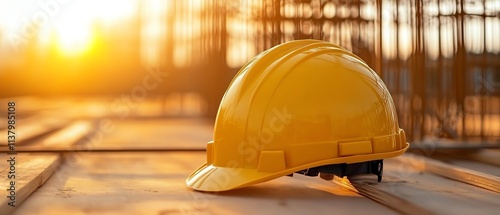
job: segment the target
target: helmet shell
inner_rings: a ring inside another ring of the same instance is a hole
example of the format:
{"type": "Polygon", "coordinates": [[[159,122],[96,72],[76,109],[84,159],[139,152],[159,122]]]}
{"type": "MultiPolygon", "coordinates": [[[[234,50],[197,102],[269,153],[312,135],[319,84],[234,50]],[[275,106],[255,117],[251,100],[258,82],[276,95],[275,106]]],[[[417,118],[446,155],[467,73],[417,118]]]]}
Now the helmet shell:
{"type": "Polygon", "coordinates": [[[188,186],[197,190],[210,191],[220,191],[232,189],[264,181],[305,169],[323,165],[342,163],[354,163],[381,159],[401,155],[408,147],[403,130],[399,128],[395,107],[389,92],[381,79],[365,62],[347,50],[327,42],[315,40],[297,40],[280,45],[263,52],[244,65],[232,81],[221,102],[215,123],[214,140],[207,145],[207,163],[190,176],[186,181],[188,186]]]}

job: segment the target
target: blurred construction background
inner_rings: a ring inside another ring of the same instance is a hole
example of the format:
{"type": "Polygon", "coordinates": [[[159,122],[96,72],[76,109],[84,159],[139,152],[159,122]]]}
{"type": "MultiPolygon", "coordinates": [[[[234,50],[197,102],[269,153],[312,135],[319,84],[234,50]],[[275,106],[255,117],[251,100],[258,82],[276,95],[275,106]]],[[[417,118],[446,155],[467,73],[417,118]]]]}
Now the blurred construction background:
{"type": "MultiPolygon", "coordinates": [[[[341,45],[363,58],[383,79],[393,96],[399,116],[399,121],[411,140],[445,139],[464,142],[499,142],[500,135],[500,0],[250,0],[246,1],[186,0],[182,1],[166,0],[92,0],[82,1],[72,0],[18,1],[0,0],[0,98],[25,98],[29,96],[44,98],[108,98],[112,101],[136,103],[151,100],[162,103],[165,116],[192,116],[214,118],[221,98],[231,79],[243,64],[261,51],[287,41],[310,38],[325,40],[341,45]]],[[[120,107],[111,104],[102,108],[115,109],[120,107]]]]}

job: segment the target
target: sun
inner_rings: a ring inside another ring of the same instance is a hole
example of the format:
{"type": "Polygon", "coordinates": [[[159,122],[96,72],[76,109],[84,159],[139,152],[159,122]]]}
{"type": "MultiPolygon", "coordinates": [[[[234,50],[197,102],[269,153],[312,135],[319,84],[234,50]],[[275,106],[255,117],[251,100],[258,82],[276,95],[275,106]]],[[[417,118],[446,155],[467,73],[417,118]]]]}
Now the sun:
{"type": "Polygon", "coordinates": [[[18,38],[22,38],[23,44],[28,44],[32,41],[38,41],[41,46],[47,46],[56,47],[63,56],[79,56],[90,50],[93,41],[96,36],[94,31],[96,23],[106,26],[112,26],[122,21],[127,17],[132,17],[136,15],[139,2],[138,0],[67,0],[63,1],[55,0],[38,1],[34,0],[30,1],[14,1],[0,0],[0,40],[0,45],[6,43],[6,37],[2,37],[1,33],[4,32],[15,34],[18,38]],[[30,26],[29,31],[36,35],[24,35],[26,26],[30,26]]]}
{"type": "Polygon", "coordinates": [[[133,15],[134,11],[134,5],[135,1],[130,0],[126,1],[110,0],[99,1],[95,0],[88,0],[84,1],[75,1],[71,4],[61,9],[61,13],[54,21],[53,25],[56,36],[59,49],[65,55],[70,56],[81,55],[90,49],[93,40],[95,36],[95,32],[93,32],[93,27],[97,22],[102,24],[111,25],[115,22],[125,17],[133,15]]]}
{"type": "Polygon", "coordinates": [[[85,53],[90,47],[93,35],[92,28],[92,23],[90,17],[82,16],[72,15],[64,19],[58,19],[54,25],[54,31],[57,44],[60,51],[64,54],[68,56],[76,56],[85,53]]]}

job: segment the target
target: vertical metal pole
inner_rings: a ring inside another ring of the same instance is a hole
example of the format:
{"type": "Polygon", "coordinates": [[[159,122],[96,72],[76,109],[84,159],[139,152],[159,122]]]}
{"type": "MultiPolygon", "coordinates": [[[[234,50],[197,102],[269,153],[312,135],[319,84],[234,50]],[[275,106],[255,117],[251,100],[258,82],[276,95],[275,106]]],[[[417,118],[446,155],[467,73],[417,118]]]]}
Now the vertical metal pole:
{"type": "MultiPolygon", "coordinates": [[[[399,102],[401,94],[400,89],[400,79],[401,67],[401,63],[402,59],[398,56],[400,55],[399,50],[399,39],[400,41],[399,33],[400,29],[399,12],[399,0],[396,0],[396,20],[395,18],[396,24],[396,41],[397,45],[396,50],[396,57],[397,55],[396,62],[395,81],[395,89],[394,96],[397,104],[399,102]]],[[[397,108],[400,105],[396,105],[397,108]]]]}
{"type": "Polygon", "coordinates": [[[378,58],[375,62],[376,62],[375,67],[375,71],[378,72],[381,77],[383,77],[383,70],[382,66],[383,62],[382,41],[382,0],[376,0],[376,4],[378,25],[378,31],[377,33],[378,39],[376,48],[377,54],[376,54],[378,58]]]}
{"type": "Polygon", "coordinates": [[[457,105],[461,108],[462,116],[462,129],[461,140],[467,140],[466,129],[466,116],[465,107],[464,103],[466,86],[465,81],[465,70],[467,65],[466,63],[464,37],[464,24],[465,20],[464,11],[464,0],[460,0],[460,10],[458,15],[459,19],[460,28],[459,29],[459,38],[457,54],[457,59],[455,68],[457,75],[457,85],[456,89],[457,93],[457,105]]]}
{"type": "Polygon", "coordinates": [[[443,101],[442,95],[443,75],[445,74],[443,71],[442,60],[441,39],[442,35],[441,34],[441,21],[440,0],[436,0],[438,9],[437,22],[438,40],[437,44],[438,48],[437,65],[437,87],[436,85],[437,91],[437,96],[436,94],[437,99],[436,103],[437,103],[436,111],[435,109],[436,116],[442,119],[437,121],[438,125],[441,124],[441,130],[445,130],[446,124],[446,114],[447,110],[442,106],[446,107],[446,101],[443,101]]]}
{"type": "Polygon", "coordinates": [[[483,8],[482,20],[483,28],[483,32],[482,30],[483,36],[483,49],[481,55],[482,80],[481,80],[483,85],[482,88],[483,89],[481,95],[481,124],[480,137],[481,141],[485,141],[486,137],[485,132],[486,124],[485,120],[485,116],[487,109],[487,96],[488,98],[490,92],[488,92],[487,73],[486,69],[487,67],[486,56],[487,58],[486,49],[486,0],[482,0],[483,8]]]}
{"type": "Polygon", "coordinates": [[[422,138],[426,135],[425,131],[426,127],[426,119],[427,99],[428,99],[426,87],[426,77],[425,62],[426,64],[425,57],[425,47],[423,43],[424,39],[424,31],[425,31],[423,23],[424,18],[423,15],[423,1],[417,1],[417,8],[416,6],[417,13],[417,54],[418,58],[417,69],[420,75],[419,82],[419,92],[421,100],[420,112],[419,114],[421,118],[420,131],[420,138],[422,138]]]}
{"type": "Polygon", "coordinates": [[[410,18],[409,23],[410,21],[413,36],[412,39],[412,44],[413,52],[411,56],[411,61],[407,67],[410,67],[408,73],[411,85],[409,95],[409,100],[410,98],[409,105],[410,105],[409,110],[410,115],[409,129],[410,130],[409,135],[410,140],[416,140],[416,136],[415,124],[416,120],[414,106],[415,108],[415,100],[417,89],[417,85],[418,83],[416,73],[415,67],[416,61],[416,54],[417,54],[415,42],[417,36],[415,32],[416,28],[414,21],[415,20],[415,16],[413,8],[416,0],[408,2],[410,18]]]}

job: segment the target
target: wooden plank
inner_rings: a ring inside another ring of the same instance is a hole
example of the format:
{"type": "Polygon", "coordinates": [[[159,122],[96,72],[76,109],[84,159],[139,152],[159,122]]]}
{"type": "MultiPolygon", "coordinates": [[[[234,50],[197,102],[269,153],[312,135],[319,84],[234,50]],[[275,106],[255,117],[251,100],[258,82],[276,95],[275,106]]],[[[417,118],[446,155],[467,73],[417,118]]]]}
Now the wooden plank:
{"type": "Polygon", "coordinates": [[[107,123],[110,129],[104,129],[96,135],[92,149],[98,150],[100,148],[151,148],[164,147],[186,149],[205,149],[207,143],[213,139],[213,122],[209,120],[189,118],[174,118],[170,119],[156,119],[140,120],[136,119],[122,120],[112,120],[107,123]]]}
{"type": "MultiPolygon", "coordinates": [[[[29,144],[15,147],[18,153],[57,153],[70,151],[77,152],[150,152],[161,151],[165,152],[182,151],[205,151],[206,147],[206,143],[212,139],[213,127],[211,121],[207,120],[187,118],[189,119],[173,119],[123,120],[109,121],[96,123],[97,125],[88,121],[78,121],[67,127],[43,142],[36,141],[37,144],[29,144]],[[84,143],[70,147],[64,142],[75,142],[69,136],[81,137],[91,134],[88,132],[96,130],[94,134],[88,137],[84,143]],[[84,133],[76,136],[75,132],[84,133]],[[105,124],[105,129],[100,124],[105,124]]],[[[0,146],[0,153],[4,153],[9,151],[7,146],[0,146]]]]}
{"type": "Polygon", "coordinates": [[[462,153],[455,155],[463,158],[472,160],[489,164],[494,165],[500,167],[500,150],[496,149],[480,149],[482,150],[477,150],[473,152],[467,153],[462,153]]]}
{"type": "Polygon", "coordinates": [[[442,177],[423,171],[397,159],[386,159],[384,162],[384,176],[381,183],[376,183],[376,176],[362,176],[350,177],[348,181],[340,182],[336,178],[335,184],[343,183],[351,188],[373,200],[379,202],[392,208],[403,214],[423,214],[427,213],[432,214],[496,214],[500,205],[498,201],[498,193],[487,190],[442,177]]]}
{"type": "Polygon", "coordinates": [[[409,154],[406,156],[397,158],[399,161],[412,166],[417,169],[423,171],[427,171],[448,178],[466,183],[486,189],[499,193],[500,193],[500,177],[476,171],[448,164],[437,160],[414,154],[409,154]]]}
{"type": "Polygon", "coordinates": [[[369,179],[365,181],[354,178],[355,179],[348,180],[347,178],[343,178],[335,177],[332,181],[337,184],[347,188],[355,192],[372,200],[388,207],[403,214],[416,214],[421,215],[430,214],[435,214],[429,210],[424,207],[421,207],[412,203],[407,200],[394,195],[387,191],[376,186],[371,186],[376,184],[369,179]]]}
{"type": "MultiPolygon", "coordinates": [[[[80,120],[74,122],[66,127],[61,129],[49,136],[43,139],[36,141],[36,143],[28,146],[16,146],[16,153],[57,153],[72,152],[81,150],[84,151],[88,151],[88,149],[79,147],[73,144],[77,143],[85,137],[90,137],[96,128],[93,122],[85,120],[80,120]]],[[[0,153],[7,153],[10,151],[9,148],[4,146],[5,147],[0,147],[0,153]]]]}
{"type": "Polygon", "coordinates": [[[97,154],[88,153],[79,155],[78,168],[70,167],[62,167],[53,177],[19,208],[17,214],[134,214],[289,214],[396,214],[394,211],[360,196],[355,193],[317,177],[310,177],[299,175],[292,177],[282,177],[271,181],[240,189],[226,192],[212,193],[196,192],[186,187],[185,180],[189,174],[206,160],[205,153],[195,152],[177,153],[146,153],[141,154],[131,153],[97,154]]]}
{"type": "MultiPolygon", "coordinates": [[[[449,164],[476,171],[500,177],[500,166],[495,165],[490,162],[483,162],[476,159],[468,159],[469,156],[463,154],[475,154],[475,152],[464,152],[460,150],[453,153],[449,151],[444,152],[440,151],[436,152],[431,155],[431,158],[439,160],[449,164]]],[[[490,157],[490,159],[496,160],[500,158],[500,154],[495,158],[490,157]]]]}
{"type": "Polygon", "coordinates": [[[50,147],[54,147],[63,149],[64,148],[72,145],[80,141],[81,139],[90,135],[95,131],[96,127],[92,121],[86,120],[79,120],[74,122],[60,130],[56,133],[40,141],[35,147],[43,148],[50,147]]]}
{"type": "Polygon", "coordinates": [[[500,177],[500,167],[487,164],[468,160],[454,159],[450,159],[445,161],[447,163],[464,168],[484,173],[500,177]]]}
{"type": "MultiPolygon", "coordinates": [[[[15,207],[8,205],[10,199],[6,198],[2,198],[0,208],[1,214],[9,214],[20,208],[20,206],[33,192],[45,183],[47,179],[51,176],[58,167],[62,161],[62,156],[59,154],[28,154],[17,154],[14,159],[16,160],[15,173],[16,173],[15,184],[16,195],[15,202],[15,207]]],[[[39,141],[35,145],[36,147],[49,146],[66,147],[76,143],[93,131],[93,124],[87,121],[78,121],[56,132],[44,139],[39,141]]],[[[8,196],[7,192],[9,188],[11,179],[8,178],[10,166],[0,166],[2,170],[0,177],[2,183],[0,186],[0,196],[8,196]]],[[[4,154],[3,160],[8,160],[11,155],[4,154]]]]}
{"type": "MultiPolygon", "coordinates": [[[[16,136],[16,145],[20,145],[24,144],[28,141],[33,140],[33,139],[57,130],[63,127],[68,124],[71,120],[63,118],[48,116],[37,115],[24,120],[20,120],[16,122],[16,126],[15,130],[16,136]]],[[[0,138],[0,146],[7,146],[7,138],[0,138]]],[[[0,133],[7,133],[6,127],[0,131],[0,133]]]]}
{"type": "MultiPolygon", "coordinates": [[[[99,129],[100,125],[95,125],[97,130],[94,136],[89,138],[91,148],[76,148],[72,149],[61,147],[53,143],[48,145],[49,140],[45,140],[46,143],[17,147],[19,152],[59,152],[68,150],[72,150],[76,151],[80,150],[92,152],[121,151],[146,151],[148,152],[158,150],[162,151],[183,150],[193,150],[195,151],[204,150],[208,141],[212,140],[213,130],[212,122],[208,120],[187,118],[189,119],[162,119],[140,120],[135,119],[131,120],[111,120],[106,122],[107,129],[99,129]]],[[[81,125],[77,128],[67,128],[59,133],[66,134],[70,134],[66,131],[73,129],[83,129],[81,125]]],[[[7,147],[0,147],[0,151],[6,151],[7,147]]],[[[64,139],[68,137],[60,137],[64,139]]],[[[80,121],[75,124],[80,124],[80,121]]]]}
{"type": "MultiPolygon", "coordinates": [[[[16,114],[19,119],[28,116],[40,114],[42,112],[59,109],[63,107],[68,107],[68,103],[72,101],[66,98],[56,99],[50,99],[50,100],[38,97],[28,96],[21,97],[17,97],[5,98],[0,99],[0,103],[3,107],[7,107],[7,103],[12,101],[16,103],[16,114]]],[[[0,116],[7,116],[7,108],[0,108],[0,116]]]]}
{"type": "MultiPolygon", "coordinates": [[[[44,184],[47,179],[52,175],[58,166],[61,158],[56,154],[45,154],[41,155],[33,154],[22,154],[15,157],[16,162],[15,175],[15,197],[14,201],[15,208],[7,204],[11,201],[7,196],[9,196],[10,183],[11,179],[8,178],[10,168],[5,169],[0,172],[0,197],[0,208],[1,214],[9,214],[18,209],[23,202],[37,189],[44,184]]],[[[6,157],[9,159],[10,155],[6,157]]]]}
{"type": "MultiPolygon", "coordinates": [[[[485,165],[488,166],[494,166],[500,169],[500,150],[496,149],[475,149],[473,150],[456,149],[452,150],[438,150],[427,153],[430,157],[440,160],[448,161],[459,160],[464,162],[468,161],[472,163],[476,163],[480,168],[485,165]]],[[[469,169],[475,170],[475,168],[471,166],[469,169]]],[[[487,169],[491,169],[495,167],[485,167],[487,169]]],[[[495,175],[500,176],[496,174],[488,173],[495,175]]]]}
{"type": "MultiPolygon", "coordinates": [[[[66,153],[73,158],[15,212],[19,214],[77,214],[82,213],[107,214],[177,214],[194,213],[217,214],[254,214],[259,213],[282,214],[334,213],[345,214],[392,214],[396,212],[402,213],[437,214],[495,214],[500,206],[497,193],[431,174],[414,166],[396,159],[385,160],[384,177],[382,183],[376,183],[375,176],[350,178],[352,186],[349,188],[313,177],[308,177],[297,174],[293,177],[283,177],[264,183],[228,192],[214,193],[196,192],[186,187],[184,181],[189,174],[206,160],[205,153],[191,152],[159,153],[77,153],[66,153]],[[387,205],[378,204],[360,196],[358,193],[364,194],[387,205]]],[[[145,120],[111,120],[112,129],[108,130],[97,129],[94,149],[124,149],[132,147],[158,147],[162,146],[199,149],[212,137],[212,123],[193,119],[145,120]]]]}
{"type": "MultiPolygon", "coordinates": [[[[64,167],[29,199],[16,214],[36,214],[40,213],[63,214],[95,213],[134,214],[174,214],[178,213],[249,214],[260,213],[259,208],[266,208],[266,211],[277,214],[292,213],[308,213],[312,211],[320,213],[330,213],[334,211],[341,213],[357,213],[394,214],[394,212],[339,186],[333,186],[328,182],[320,179],[298,175],[294,177],[284,177],[265,183],[233,191],[215,194],[196,192],[187,188],[184,181],[190,173],[206,161],[205,152],[176,152],[173,153],[76,153],[70,165],[64,167]]],[[[212,135],[212,124],[197,120],[168,119],[170,120],[127,120],[113,122],[114,130],[104,133],[93,149],[105,147],[180,147],[203,148],[212,135]]]]}
{"type": "MultiPolygon", "coordinates": [[[[99,121],[95,133],[92,137],[87,138],[88,142],[70,148],[53,145],[35,146],[25,146],[17,147],[19,152],[38,152],[51,153],[62,152],[70,150],[76,152],[147,152],[162,151],[166,152],[179,151],[204,151],[206,147],[206,143],[212,139],[213,133],[213,122],[209,120],[189,118],[171,118],[167,119],[136,119],[99,121]]],[[[7,147],[0,147],[0,151],[7,151],[7,147]]]]}
{"type": "Polygon", "coordinates": [[[178,99],[161,96],[157,96],[149,97],[142,101],[132,101],[124,99],[120,96],[116,97],[104,97],[82,98],[67,101],[71,103],[70,109],[65,109],[62,113],[64,117],[69,117],[81,119],[90,119],[105,118],[115,120],[146,119],[155,119],[167,117],[177,117],[182,116],[197,117],[201,115],[203,111],[201,100],[193,99],[191,95],[183,96],[179,94],[178,99]]]}

